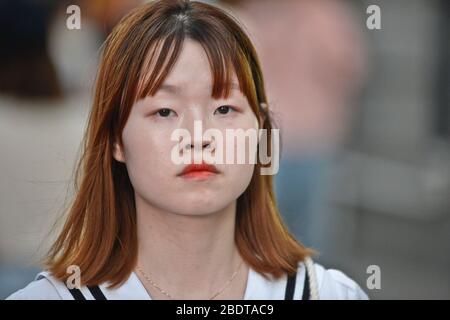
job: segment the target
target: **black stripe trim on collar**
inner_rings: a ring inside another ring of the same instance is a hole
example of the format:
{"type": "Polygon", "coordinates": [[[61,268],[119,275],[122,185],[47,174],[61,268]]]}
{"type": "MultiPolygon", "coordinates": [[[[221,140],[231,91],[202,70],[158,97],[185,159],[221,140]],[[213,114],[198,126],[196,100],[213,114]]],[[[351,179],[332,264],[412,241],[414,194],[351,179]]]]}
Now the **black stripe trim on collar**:
{"type": "Polygon", "coordinates": [[[105,296],[99,287],[100,286],[88,286],[88,288],[91,293],[95,299],[96,300],[107,300],[105,296]]]}
{"type": "Polygon", "coordinates": [[[74,298],[74,300],[86,300],[86,299],[82,293],[79,289],[74,288],[72,289],[68,289],[71,294],[74,298]]]}
{"type": "MultiPolygon", "coordinates": [[[[285,292],[285,300],[292,300],[294,299],[295,287],[296,282],[297,272],[292,275],[288,276],[287,281],[285,292]]],[[[307,271],[305,267],[305,277],[302,296],[302,300],[309,300],[310,298],[310,293],[309,276],[307,271]]]]}
{"type": "MultiPolygon", "coordinates": [[[[87,287],[94,298],[96,300],[107,300],[105,296],[99,287],[100,286],[87,286],[87,287]]],[[[74,298],[76,300],[86,300],[85,296],[82,294],[81,290],[74,288],[72,289],[68,289],[71,294],[74,298]]]]}

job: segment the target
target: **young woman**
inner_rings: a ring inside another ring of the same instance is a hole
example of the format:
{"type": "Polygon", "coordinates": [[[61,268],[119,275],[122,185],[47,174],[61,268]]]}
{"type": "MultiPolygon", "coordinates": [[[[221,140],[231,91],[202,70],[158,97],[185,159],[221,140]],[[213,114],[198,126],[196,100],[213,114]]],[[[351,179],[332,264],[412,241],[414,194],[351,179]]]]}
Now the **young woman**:
{"type": "Polygon", "coordinates": [[[196,155],[208,152],[219,152],[220,144],[214,139],[195,135],[195,121],[201,122],[203,129],[215,129],[223,133],[231,129],[252,130],[267,129],[269,140],[272,127],[261,70],[256,53],[249,39],[233,18],[214,6],[199,2],[180,0],[153,1],[132,12],[120,22],[106,41],[99,69],[94,99],[80,164],[78,189],[63,229],[48,254],[45,271],[39,274],[32,283],[12,295],[10,299],[311,299],[356,299],[368,297],[357,284],[339,271],[325,269],[311,260],[312,251],[296,241],[280,219],[272,188],[272,175],[261,175],[262,162],[238,164],[221,163],[179,164],[173,161],[174,153],[196,155]],[[172,139],[176,129],[185,129],[194,135],[194,139],[172,139]]]}

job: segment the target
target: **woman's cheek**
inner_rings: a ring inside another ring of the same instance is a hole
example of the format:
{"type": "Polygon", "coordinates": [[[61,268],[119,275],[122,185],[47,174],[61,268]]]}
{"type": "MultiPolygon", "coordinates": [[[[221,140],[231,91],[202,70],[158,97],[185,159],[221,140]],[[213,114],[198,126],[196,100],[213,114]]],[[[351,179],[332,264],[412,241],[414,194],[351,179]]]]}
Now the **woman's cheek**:
{"type": "Polygon", "coordinates": [[[229,165],[227,169],[227,173],[228,175],[227,180],[229,184],[227,189],[233,193],[233,197],[236,199],[246,190],[250,183],[252,178],[255,166],[251,164],[237,164],[233,165],[229,165]]]}

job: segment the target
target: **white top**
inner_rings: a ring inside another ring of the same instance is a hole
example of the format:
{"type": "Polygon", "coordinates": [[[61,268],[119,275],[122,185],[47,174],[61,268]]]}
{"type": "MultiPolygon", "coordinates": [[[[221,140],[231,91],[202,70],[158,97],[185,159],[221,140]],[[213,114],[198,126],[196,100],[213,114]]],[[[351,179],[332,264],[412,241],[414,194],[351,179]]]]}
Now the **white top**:
{"type": "MultiPolygon", "coordinates": [[[[326,269],[319,264],[314,263],[319,292],[319,298],[328,300],[333,299],[369,299],[366,294],[357,283],[338,270],[330,269],[326,269]]],[[[40,273],[36,276],[35,280],[22,289],[10,295],[7,299],[22,300],[37,300],[41,299],[58,300],[74,300],[64,283],[51,276],[48,272],[45,271],[40,273]]],[[[247,285],[244,296],[244,300],[284,300],[287,279],[286,275],[276,280],[275,279],[267,280],[260,274],[249,267],[247,285]]],[[[99,287],[108,300],[151,300],[151,297],[136,274],[133,271],[130,276],[123,285],[115,289],[108,289],[106,284],[101,284],[99,287]]],[[[301,300],[303,290],[305,275],[305,267],[303,263],[299,263],[295,288],[294,300],[301,300]]],[[[95,300],[88,289],[84,285],[80,290],[87,300],[95,300]]]]}

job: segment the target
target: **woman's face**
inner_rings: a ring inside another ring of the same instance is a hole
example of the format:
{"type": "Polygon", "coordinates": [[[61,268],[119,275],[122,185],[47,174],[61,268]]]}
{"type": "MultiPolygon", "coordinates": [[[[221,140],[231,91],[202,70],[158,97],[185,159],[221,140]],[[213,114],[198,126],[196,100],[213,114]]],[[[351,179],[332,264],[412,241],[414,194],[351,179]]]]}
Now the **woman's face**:
{"type": "MultiPolygon", "coordinates": [[[[211,97],[212,87],[212,75],[206,54],[200,44],[191,40],[187,40],[175,65],[156,94],[136,102],[133,106],[122,134],[123,146],[116,145],[113,158],[126,164],[129,176],[135,191],[135,195],[149,205],[172,213],[186,215],[204,215],[216,212],[228,206],[242,194],[249,184],[254,170],[254,162],[247,160],[245,164],[229,164],[225,161],[221,164],[214,164],[219,173],[207,174],[179,175],[188,165],[184,163],[178,164],[174,160],[174,154],[188,156],[193,163],[194,154],[204,157],[207,152],[214,156],[220,145],[210,139],[202,139],[194,136],[194,121],[201,121],[202,131],[213,128],[219,130],[225,138],[227,129],[258,130],[258,121],[246,98],[240,91],[235,74],[233,77],[235,84],[228,98],[215,99],[211,97]],[[178,129],[186,129],[193,140],[181,139],[174,141],[170,137],[178,129]]],[[[226,154],[226,145],[230,140],[225,139],[222,150],[224,157],[226,154]]],[[[246,153],[250,152],[250,157],[256,157],[256,153],[245,147],[246,153]]]]}

